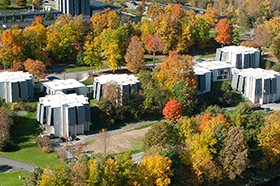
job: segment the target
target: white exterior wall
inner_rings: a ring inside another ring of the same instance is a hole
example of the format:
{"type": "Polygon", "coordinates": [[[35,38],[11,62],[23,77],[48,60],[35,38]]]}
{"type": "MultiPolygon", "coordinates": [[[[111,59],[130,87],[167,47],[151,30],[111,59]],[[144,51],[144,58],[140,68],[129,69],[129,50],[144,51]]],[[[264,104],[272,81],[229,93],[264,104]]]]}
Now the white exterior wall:
{"type": "Polygon", "coordinates": [[[219,71],[215,70],[212,70],[212,78],[213,82],[217,81],[217,72],[219,71]]]}
{"type": "Polygon", "coordinates": [[[87,96],[87,87],[86,86],[84,87],[80,87],[79,90],[79,95],[82,95],[87,96]]]}

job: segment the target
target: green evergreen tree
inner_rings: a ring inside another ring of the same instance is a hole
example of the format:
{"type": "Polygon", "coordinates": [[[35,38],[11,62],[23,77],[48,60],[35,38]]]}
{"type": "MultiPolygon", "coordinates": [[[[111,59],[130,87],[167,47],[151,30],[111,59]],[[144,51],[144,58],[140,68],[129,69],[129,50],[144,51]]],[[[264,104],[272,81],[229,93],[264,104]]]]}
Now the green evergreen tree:
{"type": "Polygon", "coordinates": [[[12,22],[15,22],[16,21],[15,16],[15,14],[13,14],[12,18],[12,22]]]}
{"type": "Polygon", "coordinates": [[[7,22],[7,18],[8,17],[4,16],[4,22],[7,22]]]}
{"type": "Polygon", "coordinates": [[[22,14],[20,14],[20,18],[21,22],[24,22],[24,18],[22,14]]]}
{"type": "Polygon", "coordinates": [[[53,13],[52,15],[49,11],[45,16],[45,20],[53,20],[54,18],[53,13]]]}
{"type": "Polygon", "coordinates": [[[85,64],[83,59],[84,57],[84,52],[83,51],[79,51],[79,52],[77,56],[77,65],[80,66],[81,66],[85,64]]]}

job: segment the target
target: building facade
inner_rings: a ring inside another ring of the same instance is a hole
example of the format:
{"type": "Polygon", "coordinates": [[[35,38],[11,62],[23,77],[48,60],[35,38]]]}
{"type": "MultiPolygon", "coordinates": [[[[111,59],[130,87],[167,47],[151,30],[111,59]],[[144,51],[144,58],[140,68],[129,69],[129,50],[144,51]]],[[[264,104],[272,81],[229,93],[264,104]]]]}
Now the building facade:
{"type": "Polygon", "coordinates": [[[65,14],[71,14],[73,16],[82,14],[85,15],[91,16],[90,9],[90,0],[56,0],[56,9],[60,11],[65,14]]]}
{"type": "Polygon", "coordinates": [[[26,100],[29,98],[33,97],[34,93],[34,79],[33,75],[28,72],[16,71],[18,72],[9,72],[5,71],[0,73],[0,96],[4,102],[9,103],[17,101],[26,100]]]}
{"type": "Polygon", "coordinates": [[[44,128],[44,132],[53,134],[56,136],[66,136],[68,137],[72,135],[82,134],[86,131],[90,131],[91,119],[91,114],[90,105],[88,101],[88,98],[82,95],[72,94],[66,94],[59,92],[55,95],[48,95],[39,99],[37,106],[37,120],[44,128]]]}

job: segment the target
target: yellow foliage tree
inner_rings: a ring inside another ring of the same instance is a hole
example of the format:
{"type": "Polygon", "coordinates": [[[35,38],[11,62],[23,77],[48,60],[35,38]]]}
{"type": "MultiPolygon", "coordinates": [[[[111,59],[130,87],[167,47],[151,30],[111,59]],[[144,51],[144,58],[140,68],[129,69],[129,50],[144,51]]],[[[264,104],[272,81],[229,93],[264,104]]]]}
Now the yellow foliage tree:
{"type": "Polygon", "coordinates": [[[104,186],[115,186],[119,184],[118,174],[119,172],[119,167],[118,163],[113,160],[114,159],[109,158],[104,164],[103,167],[102,184],[104,186]]]}
{"type": "Polygon", "coordinates": [[[257,136],[259,141],[259,146],[261,146],[264,154],[267,161],[273,164],[274,164],[280,160],[280,124],[279,126],[280,120],[280,111],[276,111],[273,115],[269,116],[269,117],[266,124],[265,125],[261,127],[261,131],[259,135],[257,136]]]}
{"type": "Polygon", "coordinates": [[[173,176],[173,172],[171,168],[171,163],[173,162],[166,157],[164,157],[157,154],[154,156],[148,157],[144,157],[142,162],[139,166],[138,169],[138,174],[136,180],[137,181],[133,181],[134,185],[151,185],[164,186],[168,185],[172,182],[171,181],[170,177],[173,176]]]}
{"type": "Polygon", "coordinates": [[[88,180],[84,181],[86,182],[93,186],[98,185],[98,179],[97,179],[99,175],[100,172],[98,168],[97,161],[98,160],[89,160],[88,167],[88,172],[89,170],[88,175],[89,175],[88,180]]]}

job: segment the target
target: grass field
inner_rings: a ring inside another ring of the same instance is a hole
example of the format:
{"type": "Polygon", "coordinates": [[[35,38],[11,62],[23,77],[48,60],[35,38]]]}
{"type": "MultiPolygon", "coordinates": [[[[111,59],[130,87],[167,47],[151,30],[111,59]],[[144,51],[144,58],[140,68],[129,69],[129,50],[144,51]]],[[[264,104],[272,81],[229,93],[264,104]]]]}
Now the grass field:
{"type": "MultiPolygon", "coordinates": [[[[16,118],[11,130],[12,130],[12,137],[13,145],[9,148],[8,152],[4,152],[0,153],[0,157],[1,156],[19,161],[36,166],[44,168],[47,166],[53,167],[61,163],[57,153],[53,152],[48,154],[44,154],[40,148],[36,144],[32,144],[36,139],[39,133],[43,131],[41,129],[38,125],[38,123],[36,120],[36,109],[32,112],[28,113],[24,116],[20,116],[16,118]]],[[[26,103],[33,106],[35,106],[37,102],[26,103]]]]}
{"type": "Polygon", "coordinates": [[[21,177],[21,178],[25,178],[29,177],[30,173],[31,172],[23,171],[13,171],[9,173],[0,173],[0,185],[3,186],[15,186],[24,185],[24,179],[19,180],[18,177],[19,174],[21,177]]]}

